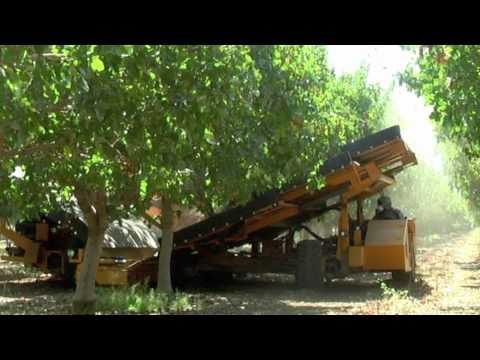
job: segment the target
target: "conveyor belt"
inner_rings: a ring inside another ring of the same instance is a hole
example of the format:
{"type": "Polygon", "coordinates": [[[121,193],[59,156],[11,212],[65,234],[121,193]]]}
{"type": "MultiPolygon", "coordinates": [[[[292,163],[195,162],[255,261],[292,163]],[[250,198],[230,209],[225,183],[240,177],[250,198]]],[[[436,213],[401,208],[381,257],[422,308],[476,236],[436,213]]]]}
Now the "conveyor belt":
{"type": "Polygon", "coordinates": [[[243,206],[239,206],[214,215],[200,222],[187,227],[178,231],[174,235],[174,241],[179,242],[191,239],[195,237],[204,235],[218,228],[229,226],[239,222],[255,214],[255,212],[271,205],[278,201],[280,191],[276,190],[272,190],[260,196],[256,199],[243,206]]]}
{"type": "MultiPolygon", "coordinates": [[[[259,210],[265,211],[269,208],[275,208],[284,195],[298,187],[305,188],[305,183],[299,186],[295,186],[281,190],[277,189],[268,192],[262,195],[242,206],[236,207],[215,215],[195,224],[178,231],[174,235],[174,241],[175,245],[183,245],[192,242],[201,243],[209,240],[213,237],[220,239],[225,236],[232,228],[243,223],[248,219],[255,216],[259,210]]],[[[396,140],[401,139],[400,130],[399,126],[394,126],[371,135],[350,144],[343,146],[341,153],[327,160],[321,169],[320,173],[324,176],[331,174],[344,168],[350,165],[355,161],[361,164],[362,160],[362,154],[371,153],[372,151],[396,140]]],[[[341,193],[342,189],[324,189],[318,192],[316,197],[310,198],[302,198],[303,203],[299,204],[303,208],[307,207],[310,203],[316,205],[316,210],[311,216],[317,216],[321,213],[322,209],[328,210],[327,202],[330,198],[337,197],[341,193]]],[[[396,154],[383,153],[377,155],[383,159],[390,157],[394,158],[396,154]]],[[[304,220],[310,215],[303,213],[297,216],[293,216],[292,221],[296,218],[304,220]]]]}
{"type": "Polygon", "coordinates": [[[349,144],[343,146],[342,151],[350,153],[350,154],[355,161],[357,156],[376,147],[383,145],[393,140],[397,139],[401,139],[400,128],[399,126],[394,126],[378,132],[359,140],[349,144]]]}

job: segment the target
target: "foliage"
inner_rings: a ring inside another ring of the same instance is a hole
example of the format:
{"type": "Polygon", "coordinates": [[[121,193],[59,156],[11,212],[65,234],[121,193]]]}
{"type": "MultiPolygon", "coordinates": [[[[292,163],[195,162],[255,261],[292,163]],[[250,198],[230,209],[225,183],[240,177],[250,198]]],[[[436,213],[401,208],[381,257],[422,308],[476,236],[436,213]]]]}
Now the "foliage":
{"type": "MultiPolygon", "coordinates": [[[[453,186],[448,168],[449,161],[443,161],[443,169],[435,169],[430,159],[425,159],[422,153],[417,153],[418,164],[405,170],[396,176],[396,184],[386,189],[385,193],[391,197],[395,208],[401,209],[405,216],[417,219],[417,231],[420,236],[437,233],[453,232],[469,228],[472,224],[472,220],[467,203],[455,186],[453,186]]],[[[407,122],[396,111],[392,104],[388,103],[385,110],[385,115],[381,122],[381,127],[387,127],[399,124],[402,130],[407,130],[407,122]]],[[[447,159],[457,147],[444,141],[436,145],[436,151],[441,154],[443,159],[447,159]]],[[[369,216],[373,216],[376,203],[372,201],[366,206],[369,216]]]]}
{"type": "Polygon", "coordinates": [[[339,145],[373,129],[382,112],[381,94],[377,88],[366,84],[366,70],[337,79],[327,67],[324,47],[308,46],[181,46],[79,45],[7,46],[0,48],[0,188],[3,216],[22,215],[31,216],[39,211],[50,211],[75,197],[87,218],[89,227],[99,240],[108,221],[143,213],[154,194],[168,197],[173,203],[197,207],[209,214],[232,202],[246,202],[256,192],[283,185],[306,176],[316,185],[322,184],[318,172],[322,163],[339,145]],[[25,175],[19,178],[10,176],[19,165],[25,175]]]}
{"type": "Polygon", "coordinates": [[[423,310],[423,303],[417,299],[409,295],[408,290],[396,289],[388,286],[385,282],[380,282],[380,288],[382,292],[382,298],[378,300],[367,302],[365,309],[365,313],[370,315],[374,314],[376,315],[387,314],[392,315],[416,313],[423,310]]]}
{"type": "Polygon", "coordinates": [[[178,292],[171,294],[160,294],[153,289],[143,284],[136,284],[127,288],[98,288],[97,311],[102,314],[148,314],[153,313],[158,314],[179,313],[196,309],[199,309],[200,304],[198,299],[189,294],[178,292]]]}
{"type": "Polygon", "coordinates": [[[401,80],[423,97],[434,108],[431,116],[432,120],[439,124],[442,138],[452,140],[459,148],[458,156],[448,159],[454,162],[453,172],[455,179],[455,184],[462,190],[464,195],[477,210],[479,209],[480,197],[480,190],[478,181],[480,150],[480,123],[477,118],[480,111],[479,94],[480,90],[479,83],[480,78],[479,63],[480,47],[473,45],[440,45],[436,46],[420,46],[416,63],[411,65],[401,76],[401,80]]]}
{"type": "Polygon", "coordinates": [[[408,290],[403,289],[396,289],[392,287],[389,287],[385,282],[381,282],[380,285],[380,289],[381,287],[383,297],[388,299],[399,300],[405,300],[409,298],[408,290]]]}
{"type": "Polygon", "coordinates": [[[445,144],[446,162],[446,172],[451,178],[451,186],[459,190],[461,194],[466,200],[469,211],[477,222],[480,220],[480,190],[480,158],[470,158],[464,154],[460,147],[450,141],[445,144]]]}
{"type": "Polygon", "coordinates": [[[98,190],[107,192],[108,214],[117,219],[116,212],[139,211],[138,203],[146,203],[154,193],[166,193],[177,203],[195,205],[206,211],[232,200],[247,201],[252,191],[287,183],[295,177],[317,174],[322,161],[339,145],[371,130],[381,116],[380,90],[366,83],[366,70],[337,79],[327,66],[324,47],[298,46],[91,46],[8,46],[0,50],[2,84],[0,96],[5,99],[0,106],[2,130],[0,136],[4,157],[1,166],[1,186],[9,214],[51,209],[80,189],[91,192],[98,190]],[[19,164],[26,175],[21,179],[8,177],[19,164]]]}
{"type": "Polygon", "coordinates": [[[38,54],[37,47],[2,47],[0,55],[4,77],[0,94],[5,99],[0,110],[3,133],[3,147],[18,156],[1,161],[4,174],[11,174],[15,165],[21,165],[26,174],[21,180],[2,176],[4,188],[14,190],[7,192],[10,204],[20,203],[17,209],[37,211],[39,207],[50,208],[62,200],[69,200],[73,192],[84,189],[90,193],[99,190],[108,193],[109,215],[116,219],[116,211],[128,212],[140,201],[147,202],[154,192],[168,192],[171,196],[188,175],[190,162],[195,162],[201,166],[213,158],[207,134],[214,134],[225,141],[222,145],[224,158],[231,154],[229,150],[241,148],[244,137],[235,135],[249,126],[243,114],[247,105],[241,101],[252,93],[250,84],[255,82],[254,72],[248,71],[250,64],[244,47],[63,46],[52,46],[38,54]],[[19,158],[17,153],[26,152],[31,144],[35,151],[19,158]]]}
{"type": "MultiPolygon", "coordinates": [[[[202,200],[204,184],[200,184],[200,191],[194,192],[188,182],[193,174],[201,179],[211,169],[217,170],[224,185],[217,181],[215,194],[221,198],[232,190],[232,186],[241,184],[248,160],[248,149],[252,147],[250,132],[255,130],[255,118],[252,112],[252,99],[257,79],[247,46],[87,46],[19,46],[1,47],[0,54],[3,80],[0,84],[0,98],[4,99],[0,106],[2,172],[0,188],[5,202],[9,204],[7,216],[20,212],[30,216],[40,210],[55,208],[75,196],[88,221],[89,231],[96,236],[87,243],[86,259],[99,247],[107,222],[134,213],[141,214],[154,194],[163,194],[177,203],[195,204],[202,200]],[[8,176],[20,165],[25,174],[21,179],[8,176]],[[191,171],[196,164],[200,172],[191,171]],[[238,166],[231,166],[233,158],[238,166]]],[[[79,284],[85,293],[90,292],[92,279],[84,280],[82,276],[79,284]]]]}
{"type": "Polygon", "coordinates": [[[328,104],[325,116],[331,125],[321,131],[317,131],[317,141],[325,142],[328,138],[330,142],[328,147],[319,148],[316,154],[317,158],[324,159],[327,153],[329,158],[339,152],[342,145],[357,140],[362,137],[366,136],[382,128],[382,120],[385,114],[385,109],[390,95],[376,85],[368,84],[367,80],[368,76],[368,68],[363,67],[351,74],[346,74],[339,77],[332,81],[328,90],[325,94],[324,102],[328,104]]]}

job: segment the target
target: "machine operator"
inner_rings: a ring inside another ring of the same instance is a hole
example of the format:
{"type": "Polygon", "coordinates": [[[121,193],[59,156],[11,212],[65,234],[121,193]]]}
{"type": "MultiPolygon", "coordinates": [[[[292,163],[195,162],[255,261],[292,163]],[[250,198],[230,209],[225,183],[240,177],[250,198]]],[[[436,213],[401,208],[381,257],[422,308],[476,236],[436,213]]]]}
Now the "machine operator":
{"type": "Polygon", "coordinates": [[[391,200],[388,196],[381,195],[377,201],[377,206],[375,214],[373,220],[398,220],[406,218],[402,212],[398,209],[393,208],[391,200]]]}

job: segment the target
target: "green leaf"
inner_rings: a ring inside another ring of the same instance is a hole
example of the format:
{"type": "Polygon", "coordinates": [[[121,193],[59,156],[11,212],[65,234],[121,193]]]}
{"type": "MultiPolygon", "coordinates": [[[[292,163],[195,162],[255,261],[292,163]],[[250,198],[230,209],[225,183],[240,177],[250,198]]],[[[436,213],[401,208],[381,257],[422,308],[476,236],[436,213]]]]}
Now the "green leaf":
{"type": "Polygon", "coordinates": [[[91,63],[91,67],[93,71],[100,72],[104,71],[105,67],[103,62],[98,55],[94,55],[92,58],[91,63]]]}

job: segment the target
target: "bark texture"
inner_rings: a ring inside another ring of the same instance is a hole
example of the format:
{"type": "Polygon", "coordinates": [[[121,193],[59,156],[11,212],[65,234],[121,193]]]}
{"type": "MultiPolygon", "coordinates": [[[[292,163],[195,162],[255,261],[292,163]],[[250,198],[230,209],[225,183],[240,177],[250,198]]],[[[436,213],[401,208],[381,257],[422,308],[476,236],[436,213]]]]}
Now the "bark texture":
{"type": "Polygon", "coordinates": [[[94,314],[96,301],[95,289],[96,275],[102,247],[104,239],[107,221],[106,204],[105,192],[99,192],[92,194],[87,194],[83,192],[77,192],[76,194],[79,204],[87,219],[88,231],[88,240],[85,248],[85,252],[73,300],[73,314],[94,314]]]}
{"type": "Polygon", "coordinates": [[[171,201],[167,198],[163,196],[162,201],[161,222],[162,220],[162,239],[159,254],[158,268],[157,289],[158,293],[172,293],[173,291],[171,283],[171,257],[173,246],[173,230],[175,222],[173,207],[171,201]]]}

